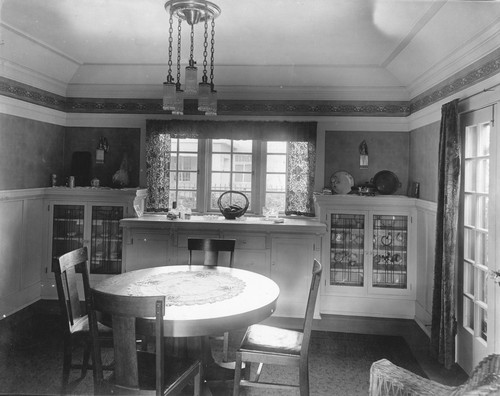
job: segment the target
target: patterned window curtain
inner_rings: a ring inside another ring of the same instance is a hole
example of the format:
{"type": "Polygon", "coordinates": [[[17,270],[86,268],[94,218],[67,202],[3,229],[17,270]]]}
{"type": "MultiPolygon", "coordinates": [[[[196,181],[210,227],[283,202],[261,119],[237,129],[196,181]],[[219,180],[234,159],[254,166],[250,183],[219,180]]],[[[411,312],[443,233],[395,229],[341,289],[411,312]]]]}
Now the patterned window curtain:
{"type": "Polygon", "coordinates": [[[299,215],[314,216],[314,204],[313,199],[316,153],[315,142],[289,142],[288,144],[286,201],[285,212],[288,215],[295,214],[299,215]]]}
{"type": "Polygon", "coordinates": [[[457,265],[458,253],[457,234],[458,226],[461,162],[461,141],[458,123],[458,99],[442,106],[442,116],[440,129],[438,189],[435,261],[431,337],[431,347],[439,362],[449,369],[455,362],[455,342],[456,328],[455,305],[456,300],[455,269],[457,265]]]}
{"type": "Polygon", "coordinates": [[[168,207],[168,191],[170,183],[170,160],[171,140],[170,135],[157,130],[147,132],[146,141],[146,175],[148,192],[146,200],[146,210],[155,212],[166,211],[168,207]]]}
{"type": "Polygon", "coordinates": [[[316,122],[286,122],[264,121],[195,121],[173,120],[146,120],[146,169],[148,189],[148,196],[146,202],[146,211],[165,211],[168,207],[170,158],[169,153],[171,145],[170,139],[174,138],[256,140],[261,141],[288,141],[288,173],[286,197],[286,213],[303,215],[314,216],[313,192],[316,155],[316,122]]]}

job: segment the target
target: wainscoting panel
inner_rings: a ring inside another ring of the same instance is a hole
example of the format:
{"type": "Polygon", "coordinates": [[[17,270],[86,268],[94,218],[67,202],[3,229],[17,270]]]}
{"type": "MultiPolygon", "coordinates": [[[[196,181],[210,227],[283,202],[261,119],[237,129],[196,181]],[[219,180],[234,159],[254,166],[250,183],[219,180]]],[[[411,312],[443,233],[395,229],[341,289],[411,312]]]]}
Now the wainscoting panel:
{"type": "Polygon", "coordinates": [[[44,227],[46,217],[43,211],[43,197],[41,189],[31,189],[27,190],[13,190],[0,192],[0,271],[2,275],[0,279],[0,317],[5,317],[40,299],[41,291],[41,265],[43,258],[43,247],[46,242],[46,233],[44,227]]]}
{"type": "Polygon", "coordinates": [[[433,290],[435,247],[435,234],[437,207],[437,203],[421,200],[417,200],[416,207],[417,205],[417,292],[415,310],[416,308],[415,320],[429,336],[430,331],[432,308],[432,296],[433,290]]]}

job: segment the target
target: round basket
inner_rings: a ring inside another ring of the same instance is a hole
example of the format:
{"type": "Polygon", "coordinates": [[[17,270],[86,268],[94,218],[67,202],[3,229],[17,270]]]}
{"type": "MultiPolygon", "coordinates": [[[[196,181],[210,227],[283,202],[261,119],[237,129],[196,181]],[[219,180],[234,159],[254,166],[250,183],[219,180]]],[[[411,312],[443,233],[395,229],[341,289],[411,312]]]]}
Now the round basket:
{"type": "Polygon", "coordinates": [[[249,201],[245,194],[238,191],[234,191],[230,190],[223,193],[219,197],[217,202],[220,210],[222,214],[226,219],[233,220],[242,216],[245,214],[249,206],[249,201]]]}

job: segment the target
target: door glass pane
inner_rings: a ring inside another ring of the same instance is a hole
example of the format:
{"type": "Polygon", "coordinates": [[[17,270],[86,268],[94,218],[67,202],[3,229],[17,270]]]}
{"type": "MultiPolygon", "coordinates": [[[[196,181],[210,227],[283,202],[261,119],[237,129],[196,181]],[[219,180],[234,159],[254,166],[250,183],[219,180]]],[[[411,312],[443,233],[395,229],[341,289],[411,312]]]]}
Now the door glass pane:
{"type": "Polygon", "coordinates": [[[464,258],[467,260],[474,261],[475,259],[474,238],[474,232],[472,229],[466,228],[464,230],[464,258]]]}
{"type": "Polygon", "coordinates": [[[487,312],[485,309],[479,308],[479,319],[480,327],[481,331],[479,336],[485,341],[487,341],[487,312]]]}
{"type": "Polygon", "coordinates": [[[486,266],[488,265],[487,260],[487,249],[488,243],[487,238],[487,234],[483,232],[478,232],[477,235],[477,250],[478,254],[477,257],[476,264],[486,266]]]}
{"type": "Polygon", "coordinates": [[[485,124],[481,124],[478,131],[477,154],[479,156],[489,156],[490,152],[490,125],[491,124],[487,123],[485,124]]]}
{"type": "Polygon", "coordinates": [[[477,273],[478,281],[477,300],[482,302],[487,303],[487,272],[482,270],[478,269],[477,273]]]}
{"type": "Polygon", "coordinates": [[[92,206],[91,235],[91,244],[90,273],[109,274],[116,274],[121,273],[122,235],[121,229],[118,222],[123,218],[123,207],[111,206],[92,206]]]}
{"type": "Polygon", "coordinates": [[[469,294],[472,295],[474,294],[474,267],[471,263],[465,262],[464,265],[464,292],[469,294]]]}
{"type": "Polygon", "coordinates": [[[477,133],[477,127],[475,126],[470,126],[466,128],[465,135],[465,157],[468,158],[475,157],[477,154],[477,141],[476,137],[477,133]]]}
{"type": "Polygon", "coordinates": [[[475,206],[475,195],[471,194],[464,194],[464,225],[467,226],[474,226],[476,221],[475,218],[476,211],[474,210],[475,206]]]}
{"type": "Polygon", "coordinates": [[[53,266],[58,264],[57,263],[58,258],[62,255],[73,250],[83,247],[84,229],[84,205],[54,205],[53,210],[52,250],[52,256],[53,266]]]}
{"type": "Polygon", "coordinates": [[[472,332],[474,329],[474,302],[469,298],[465,296],[464,297],[464,320],[463,325],[464,327],[470,329],[472,332]]]}
{"type": "Polygon", "coordinates": [[[331,261],[330,268],[330,285],[347,286],[363,286],[364,282],[364,237],[365,219],[364,215],[350,214],[331,214],[330,250],[331,261]]]}
{"type": "Polygon", "coordinates": [[[403,289],[407,287],[407,248],[408,216],[373,215],[373,226],[374,235],[373,242],[373,271],[372,278],[374,287],[403,289]]]}
{"type": "Polygon", "coordinates": [[[477,161],[476,182],[476,191],[483,193],[488,193],[489,185],[489,159],[482,159],[477,161]]]}
{"type": "Polygon", "coordinates": [[[477,227],[480,228],[487,230],[488,228],[488,202],[489,204],[488,196],[478,196],[477,199],[477,212],[478,218],[477,223],[477,227]]]}
{"type": "Polygon", "coordinates": [[[476,162],[469,160],[465,159],[465,168],[464,181],[465,179],[464,190],[467,192],[475,192],[476,190],[475,176],[476,170],[476,162]]]}

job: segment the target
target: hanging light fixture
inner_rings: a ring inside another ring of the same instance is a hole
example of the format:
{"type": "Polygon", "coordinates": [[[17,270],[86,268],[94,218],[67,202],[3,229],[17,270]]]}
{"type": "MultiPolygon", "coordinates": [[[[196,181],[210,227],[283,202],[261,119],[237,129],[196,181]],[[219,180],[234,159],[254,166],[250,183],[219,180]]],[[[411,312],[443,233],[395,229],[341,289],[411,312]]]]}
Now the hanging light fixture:
{"type": "Polygon", "coordinates": [[[198,97],[198,110],[208,115],[217,115],[217,96],[214,87],[214,55],[215,33],[215,18],[219,16],[221,12],[220,8],[215,4],[204,0],[170,0],[165,3],[165,8],[169,15],[168,72],[166,80],[163,84],[163,109],[172,111],[172,114],[183,114],[183,103],[184,97],[198,97]],[[181,90],[180,73],[181,43],[181,33],[183,20],[190,26],[190,54],[188,64],[185,70],[185,77],[184,90],[181,90]],[[194,51],[195,25],[202,21],[204,25],[203,75],[200,84],[198,80],[196,62],[194,58],[194,51]],[[173,21],[174,17],[178,19],[177,60],[177,80],[175,83],[172,75],[173,41],[173,21]],[[208,60],[209,19],[211,23],[210,58],[210,83],[207,74],[208,60]]]}

